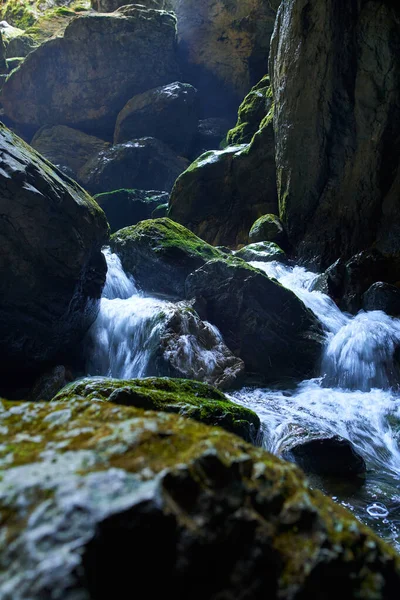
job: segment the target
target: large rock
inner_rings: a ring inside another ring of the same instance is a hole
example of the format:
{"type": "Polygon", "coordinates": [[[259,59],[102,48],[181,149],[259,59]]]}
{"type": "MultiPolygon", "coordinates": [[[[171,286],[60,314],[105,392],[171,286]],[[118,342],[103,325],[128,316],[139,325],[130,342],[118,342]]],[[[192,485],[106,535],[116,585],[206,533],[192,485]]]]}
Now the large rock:
{"type": "Polygon", "coordinates": [[[176,179],[187,167],[189,163],[185,158],[179,156],[164,143],[154,138],[146,137],[114,146],[93,156],[80,170],[78,174],[79,182],[89,191],[94,194],[109,192],[121,188],[131,189],[135,188],[144,190],[153,188],[170,191],[176,179]]]}
{"type": "Polygon", "coordinates": [[[152,190],[120,189],[110,192],[103,193],[95,196],[96,201],[105,213],[112,233],[129,226],[134,225],[143,220],[151,219],[153,211],[160,207],[165,208],[168,204],[169,196],[168,192],[152,190]]]}
{"type": "Polygon", "coordinates": [[[274,154],[274,135],[270,117],[266,118],[250,144],[231,147],[218,151],[208,152],[199,157],[177,180],[171,193],[168,217],[186,226],[209,243],[231,247],[247,243],[249,230],[254,221],[263,214],[277,212],[276,176],[274,154]]]}
{"type": "Polygon", "coordinates": [[[154,137],[164,142],[177,152],[186,156],[197,131],[199,112],[197,90],[192,85],[175,82],[145,92],[134,97],[129,101],[118,115],[114,135],[114,143],[116,144],[144,137],[154,137]]]}
{"type": "Polygon", "coordinates": [[[270,85],[270,79],[267,74],[256,84],[246,96],[239,108],[237,122],[234,128],[227,133],[227,141],[228,145],[235,145],[250,142],[253,136],[258,130],[262,121],[268,114],[272,107],[272,91],[270,85]]]}
{"type": "Polygon", "coordinates": [[[15,387],[23,384],[25,376],[37,373],[47,364],[75,354],[77,345],[96,316],[98,308],[94,300],[99,299],[104,282],[106,269],[103,256],[100,251],[108,236],[108,226],[104,215],[92,198],[74,182],[66,177],[7,129],[0,124],[1,169],[0,218],[0,340],[2,359],[0,365],[2,387],[14,380],[15,387]]]}
{"type": "Polygon", "coordinates": [[[6,61],[6,53],[2,35],[0,33],[0,74],[4,74],[8,72],[8,69],[6,61]]]}
{"type": "Polygon", "coordinates": [[[194,600],[225,598],[288,600],[304,598],[397,600],[400,583],[400,560],[394,551],[344,509],[310,487],[299,470],[227,432],[175,415],[78,398],[62,403],[3,403],[0,415],[1,470],[0,499],[3,536],[0,541],[0,594],[4,599],[61,598],[65,600],[132,597],[143,589],[149,599],[170,596],[180,600],[190,597],[194,600]]]}
{"type": "Polygon", "coordinates": [[[102,400],[125,406],[131,406],[142,409],[176,413],[187,418],[191,418],[208,425],[219,426],[241,437],[250,442],[255,441],[260,425],[260,420],[254,412],[231,401],[221,392],[208,384],[181,379],[159,378],[150,378],[126,380],[103,378],[86,378],[67,386],[54,397],[54,401],[66,402],[77,397],[92,400],[102,400]]]}
{"type": "Polygon", "coordinates": [[[190,231],[167,218],[144,221],[133,227],[124,228],[113,235],[110,241],[111,248],[120,258],[124,268],[146,292],[171,295],[181,299],[185,297],[185,280],[190,273],[211,259],[224,256],[221,252],[200,239],[190,231]]]}
{"type": "Polygon", "coordinates": [[[41,126],[54,123],[66,125],[92,133],[105,132],[112,135],[116,117],[127,101],[135,95],[149,89],[179,79],[179,71],[176,60],[176,42],[175,19],[170,13],[146,9],[140,6],[128,6],[113,14],[102,15],[92,14],[73,19],[65,30],[64,36],[51,39],[29,55],[19,69],[11,75],[4,86],[2,101],[7,117],[31,130],[37,129],[41,126]]]}
{"type": "Polygon", "coordinates": [[[387,0],[344,2],[340,0],[290,0],[281,3],[271,47],[270,69],[275,105],[275,116],[277,175],[280,203],[280,215],[287,227],[290,239],[298,248],[299,255],[327,267],[340,256],[345,259],[376,242],[378,249],[388,253],[400,253],[400,210],[398,200],[400,190],[398,133],[400,128],[400,63],[398,55],[400,6],[387,0]]]}
{"type": "Polygon", "coordinates": [[[228,347],[245,362],[246,372],[256,374],[260,380],[275,381],[285,377],[303,378],[314,373],[317,361],[321,351],[322,332],[319,324],[314,316],[292,292],[267,277],[264,273],[250,266],[242,260],[230,258],[226,260],[216,259],[210,261],[189,276],[186,281],[186,298],[196,300],[195,307],[202,318],[216,325],[221,332],[228,347]]]}
{"type": "Polygon", "coordinates": [[[38,131],[31,142],[32,147],[34,148],[54,164],[60,167],[66,167],[70,169],[76,177],[78,172],[92,156],[104,151],[109,147],[109,143],[93,136],[88,135],[78,130],[65,126],[60,125],[56,126],[45,126],[38,131]]]}

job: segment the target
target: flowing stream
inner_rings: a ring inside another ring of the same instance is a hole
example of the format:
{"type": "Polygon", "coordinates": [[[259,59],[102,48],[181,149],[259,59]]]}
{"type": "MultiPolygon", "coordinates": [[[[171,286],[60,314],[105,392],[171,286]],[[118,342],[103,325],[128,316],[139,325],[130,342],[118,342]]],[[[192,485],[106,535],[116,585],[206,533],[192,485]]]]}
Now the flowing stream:
{"type": "MultiPolygon", "coordinates": [[[[255,262],[251,264],[293,291],[320,320],[325,331],[326,341],[320,368],[320,377],[302,382],[295,387],[245,388],[229,394],[233,400],[256,411],[262,421],[263,445],[267,450],[279,454],[281,446],[295,436],[298,429],[321,434],[338,435],[349,440],[367,463],[367,477],[341,481],[309,477],[312,486],[318,487],[352,512],[400,550],[400,393],[398,389],[400,375],[393,357],[396,348],[400,343],[400,320],[392,318],[380,311],[361,312],[354,317],[341,312],[329,297],[318,291],[310,291],[316,275],[298,266],[287,266],[277,262],[255,262]]],[[[138,291],[133,280],[126,275],[117,256],[106,250],[108,273],[98,318],[89,333],[87,345],[87,374],[122,378],[141,377],[155,374],[154,358],[166,318],[175,310],[175,304],[169,300],[146,297],[138,291]]],[[[192,361],[194,353],[204,364],[204,373],[213,363],[212,352],[199,349],[195,336],[185,335],[182,361],[192,361]]],[[[221,335],[212,325],[206,324],[219,340],[221,335]]]]}

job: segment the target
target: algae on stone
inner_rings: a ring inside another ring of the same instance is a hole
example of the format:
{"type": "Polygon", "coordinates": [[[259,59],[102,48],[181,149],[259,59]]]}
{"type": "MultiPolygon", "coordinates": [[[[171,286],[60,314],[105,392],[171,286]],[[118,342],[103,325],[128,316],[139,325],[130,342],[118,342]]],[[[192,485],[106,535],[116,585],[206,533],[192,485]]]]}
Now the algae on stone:
{"type": "Polygon", "coordinates": [[[208,425],[217,425],[230,432],[243,437],[246,441],[255,442],[260,425],[259,417],[252,411],[236,404],[228,399],[222,392],[207,384],[184,379],[154,378],[123,380],[104,378],[87,378],[68,385],[55,396],[54,400],[64,402],[75,397],[98,400],[102,399],[120,405],[137,407],[142,409],[177,413],[185,417],[194,419],[208,425]]]}

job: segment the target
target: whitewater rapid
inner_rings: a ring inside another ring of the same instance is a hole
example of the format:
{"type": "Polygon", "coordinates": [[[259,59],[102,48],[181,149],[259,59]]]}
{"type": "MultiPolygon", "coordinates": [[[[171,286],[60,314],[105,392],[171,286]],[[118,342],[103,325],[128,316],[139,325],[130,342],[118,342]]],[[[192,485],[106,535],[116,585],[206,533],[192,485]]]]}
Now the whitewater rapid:
{"type": "MultiPolygon", "coordinates": [[[[326,340],[321,360],[319,377],[304,381],[292,388],[245,388],[230,394],[231,399],[256,411],[261,419],[264,448],[278,455],[282,446],[296,436],[298,428],[319,434],[338,435],[350,441],[367,463],[366,479],[357,483],[324,481],[314,477],[310,482],[330,495],[400,549],[400,395],[398,388],[400,377],[394,357],[395,348],[400,344],[400,320],[389,317],[381,311],[361,312],[355,316],[343,313],[329,297],[321,292],[311,290],[317,275],[297,266],[289,266],[275,261],[250,263],[295,293],[322,323],[326,340]]],[[[108,272],[98,318],[90,330],[87,340],[87,374],[124,378],[144,377],[155,374],[153,362],[166,320],[176,308],[176,303],[164,299],[148,297],[138,290],[133,279],[126,275],[117,256],[105,250],[108,272]]],[[[199,348],[195,336],[187,334],[181,338],[179,352],[180,360],[189,363],[194,358],[203,360],[205,372],[214,364],[212,352],[199,348]]],[[[212,324],[206,324],[218,340],[222,336],[212,324]]]]}

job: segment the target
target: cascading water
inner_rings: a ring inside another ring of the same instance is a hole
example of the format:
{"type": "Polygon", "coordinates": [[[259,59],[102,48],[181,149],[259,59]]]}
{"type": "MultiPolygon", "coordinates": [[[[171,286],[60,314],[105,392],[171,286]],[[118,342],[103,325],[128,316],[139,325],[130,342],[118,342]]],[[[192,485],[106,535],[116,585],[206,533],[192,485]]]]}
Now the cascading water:
{"type": "MultiPolygon", "coordinates": [[[[295,389],[265,389],[245,388],[231,394],[232,399],[255,410],[262,421],[265,448],[278,454],[285,443],[295,436],[296,428],[328,435],[338,435],[349,440],[367,462],[366,481],[358,486],[313,478],[310,482],[332,496],[400,548],[400,395],[394,386],[400,379],[394,357],[395,349],[400,343],[400,320],[394,319],[379,311],[360,313],[354,317],[342,313],[329,297],[320,292],[310,290],[316,276],[300,267],[290,267],[277,262],[255,262],[251,264],[293,291],[319,318],[325,330],[326,342],[321,364],[321,377],[300,383],[295,389]]],[[[146,297],[137,290],[134,282],[124,272],[117,256],[106,250],[108,273],[99,315],[88,336],[87,347],[87,374],[127,378],[154,375],[154,358],[159,348],[166,322],[177,309],[177,304],[166,300],[146,297]]],[[[182,334],[174,339],[169,351],[176,354],[176,364],[191,366],[200,361],[199,379],[205,380],[215,366],[222,340],[218,330],[210,324],[202,324],[215,341],[212,351],[201,346],[189,323],[185,321],[182,334]]]]}
{"type": "Polygon", "coordinates": [[[300,267],[289,267],[276,262],[267,263],[255,262],[251,264],[293,291],[318,316],[326,331],[326,343],[321,366],[321,377],[303,382],[293,390],[244,389],[232,394],[232,398],[257,412],[263,424],[264,446],[271,452],[278,453],[285,442],[295,435],[296,427],[328,435],[338,435],[351,441],[356,449],[367,462],[367,474],[365,484],[358,487],[329,482],[313,481],[320,487],[391,541],[400,549],[400,395],[396,390],[395,384],[400,381],[394,356],[396,347],[400,344],[400,320],[391,318],[381,311],[361,312],[354,317],[342,313],[331,299],[323,293],[310,290],[316,276],[300,267]]]}

